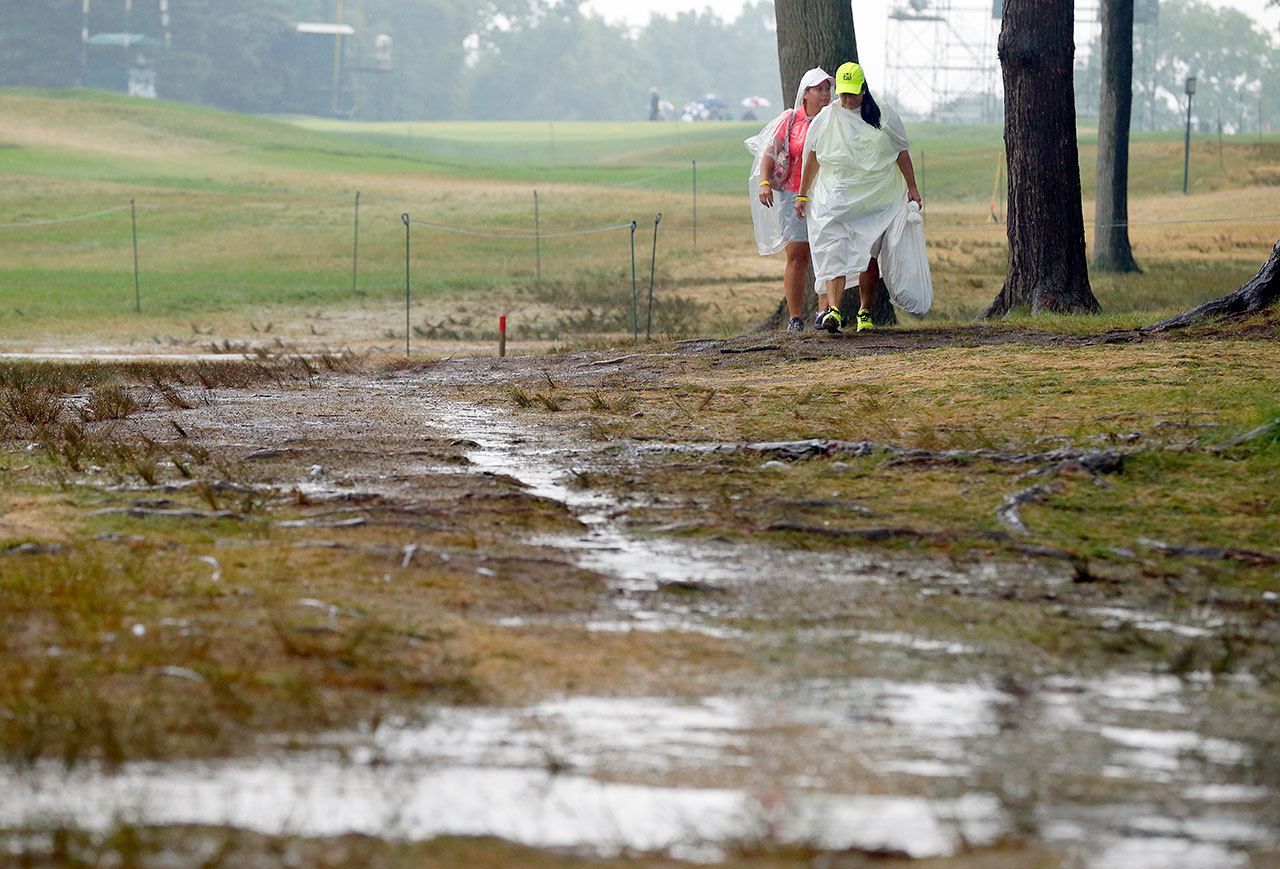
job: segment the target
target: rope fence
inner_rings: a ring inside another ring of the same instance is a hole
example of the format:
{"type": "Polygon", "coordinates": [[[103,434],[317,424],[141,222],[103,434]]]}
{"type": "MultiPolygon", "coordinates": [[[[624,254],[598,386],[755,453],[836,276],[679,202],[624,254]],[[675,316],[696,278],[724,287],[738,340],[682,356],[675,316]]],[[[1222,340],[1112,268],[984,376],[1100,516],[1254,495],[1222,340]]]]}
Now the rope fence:
{"type": "Polygon", "coordinates": [[[62,218],[45,219],[25,222],[0,223],[0,229],[22,229],[32,227],[41,227],[65,224],[89,220],[108,215],[130,210],[131,205],[124,205],[92,213],[78,215],[62,218]]]}
{"type": "Polygon", "coordinates": [[[564,238],[589,235],[630,228],[631,222],[583,229],[546,233],[497,232],[468,229],[449,225],[410,218],[411,224],[435,229],[458,235],[503,239],[528,240],[564,238]]]}

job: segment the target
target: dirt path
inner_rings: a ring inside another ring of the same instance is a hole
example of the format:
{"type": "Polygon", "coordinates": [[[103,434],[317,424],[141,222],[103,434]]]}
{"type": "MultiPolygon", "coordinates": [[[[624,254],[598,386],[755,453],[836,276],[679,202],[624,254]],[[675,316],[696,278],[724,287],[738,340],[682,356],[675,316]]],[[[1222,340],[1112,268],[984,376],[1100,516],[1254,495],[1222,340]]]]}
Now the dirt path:
{"type": "MultiPolygon", "coordinates": [[[[1024,649],[986,624],[1031,622],[1105,635],[1124,645],[1163,635],[1214,639],[1243,629],[1228,611],[1144,608],[1121,589],[1079,589],[1069,564],[1026,558],[998,561],[874,548],[837,554],[631,527],[629,512],[664,497],[663,492],[598,489],[591,480],[640,461],[635,445],[593,441],[566,422],[533,427],[473,396],[532,379],[603,384],[612,373],[659,381],[672,364],[747,365],[752,358],[892,352],[959,340],[943,331],[845,339],[772,337],[687,343],[653,354],[574,354],[530,360],[453,360],[385,376],[343,375],[308,390],[264,388],[224,392],[212,406],[138,417],[139,430],[169,438],[174,423],[204,448],[259,468],[270,490],[303,495],[308,514],[334,530],[428,516],[440,528],[483,529],[513,497],[537,506],[545,521],[498,531],[520,560],[504,562],[503,576],[550,588],[578,571],[601,577],[593,605],[552,611],[496,604],[487,615],[493,627],[516,634],[652,635],[675,652],[691,636],[733,649],[753,664],[721,679],[691,660],[657,681],[621,676],[604,690],[560,693],[519,707],[434,707],[422,723],[392,720],[370,730],[291,740],[294,747],[236,760],[170,764],[130,763],[115,771],[37,766],[24,774],[6,773],[0,827],[25,827],[52,816],[103,829],[121,815],[149,825],[207,824],[310,837],[356,832],[381,837],[492,835],[535,846],[663,852],[677,857],[716,858],[738,842],[757,840],[928,857],[1012,841],[1100,867],[1155,860],[1182,866],[1234,866],[1280,847],[1280,798],[1264,693],[1246,678],[1019,661],[1024,649]]],[[[404,560],[467,561],[481,577],[498,565],[478,550],[396,525],[404,560]]],[[[1083,339],[964,330],[967,340],[1078,345],[1083,339]]]]}

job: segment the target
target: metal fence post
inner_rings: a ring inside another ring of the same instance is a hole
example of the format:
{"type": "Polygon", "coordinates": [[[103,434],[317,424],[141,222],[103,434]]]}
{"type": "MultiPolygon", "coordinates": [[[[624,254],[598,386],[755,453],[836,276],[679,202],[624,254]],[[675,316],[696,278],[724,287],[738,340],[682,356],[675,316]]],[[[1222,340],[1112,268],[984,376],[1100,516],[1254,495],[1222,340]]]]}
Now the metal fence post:
{"type": "Polygon", "coordinates": [[[410,352],[410,296],[411,278],[410,265],[411,221],[408,213],[403,213],[402,218],[405,228],[405,322],[406,326],[405,347],[406,357],[410,352]]]}
{"type": "Polygon", "coordinates": [[[534,193],[535,221],[535,246],[536,262],[535,285],[540,287],[541,275],[540,234],[540,219],[539,198],[537,190],[535,188],[534,193]]]}
{"type": "Polygon", "coordinates": [[[654,278],[656,267],[656,250],[658,234],[658,228],[662,218],[662,213],[658,212],[655,217],[652,255],[651,260],[651,271],[648,304],[646,332],[646,340],[651,340],[651,331],[653,306],[654,278]]]}
{"type": "Polygon", "coordinates": [[[630,242],[631,264],[633,326],[633,339],[638,337],[638,292],[636,267],[635,238],[638,223],[633,219],[630,223],[630,242]]]}
{"type": "Polygon", "coordinates": [[[140,275],[138,245],[136,214],[136,200],[131,198],[130,202],[131,210],[132,235],[135,284],[135,312],[140,314],[140,275]]]}
{"type": "Polygon", "coordinates": [[[352,278],[352,289],[353,295],[357,290],[358,261],[359,245],[359,217],[360,191],[356,191],[355,196],[354,219],[353,265],[352,278]]]}
{"type": "Polygon", "coordinates": [[[697,250],[697,183],[696,160],[692,160],[692,236],[694,249],[697,250]]]}

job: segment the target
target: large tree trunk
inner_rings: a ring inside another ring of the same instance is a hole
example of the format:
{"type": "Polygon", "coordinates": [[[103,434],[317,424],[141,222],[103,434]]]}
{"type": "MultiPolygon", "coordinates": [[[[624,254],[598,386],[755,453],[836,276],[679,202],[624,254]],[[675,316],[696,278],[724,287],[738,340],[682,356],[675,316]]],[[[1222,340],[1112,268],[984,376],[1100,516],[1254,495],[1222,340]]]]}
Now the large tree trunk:
{"type": "MultiPolygon", "coordinates": [[[[784,105],[790,107],[804,72],[814,67],[821,67],[833,74],[838,66],[847,61],[858,61],[858,55],[851,3],[837,0],[778,0],[775,4],[779,64],[784,105]]],[[[885,287],[881,281],[873,311],[873,320],[879,325],[894,325],[897,321],[885,287]]],[[[773,313],[758,326],[758,330],[773,330],[785,325],[789,316],[784,298],[773,313]]],[[[812,321],[816,305],[816,294],[813,289],[814,276],[811,268],[808,274],[803,316],[807,324],[812,321]]],[[[842,312],[856,316],[858,305],[856,288],[851,294],[847,290],[842,312]]]]}
{"type": "Polygon", "coordinates": [[[1132,254],[1128,230],[1127,193],[1132,90],[1134,0],[1101,0],[1101,70],[1102,84],[1099,115],[1093,268],[1104,271],[1121,273],[1141,271],[1132,254]]]}
{"type": "Polygon", "coordinates": [[[1033,314],[1098,312],[1099,305],[1090,288],[1086,260],[1073,89],[1074,0],[1006,0],[998,45],[1005,91],[1005,137],[1009,185],[1007,227],[1009,245],[1008,270],[1004,286],[984,316],[1003,316],[1015,308],[1029,306],[1033,314]]]}
{"type": "Polygon", "coordinates": [[[1144,327],[1143,331],[1157,332],[1188,327],[1204,320],[1259,312],[1280,301],[1280,240],[1273,247],[1270,257],[1253,278],[1233,292],[1169,319],[1144,327]]]}
{"type": "Polygon", "coordinates": [[[779,64],[784,105],[790,106],[803,75],[809,68],[820,67],[833,74],[839,65],[850,60],[857,61],[858,55],[851,3],[837,0],[777,0],[775,7],[779,64]]]}

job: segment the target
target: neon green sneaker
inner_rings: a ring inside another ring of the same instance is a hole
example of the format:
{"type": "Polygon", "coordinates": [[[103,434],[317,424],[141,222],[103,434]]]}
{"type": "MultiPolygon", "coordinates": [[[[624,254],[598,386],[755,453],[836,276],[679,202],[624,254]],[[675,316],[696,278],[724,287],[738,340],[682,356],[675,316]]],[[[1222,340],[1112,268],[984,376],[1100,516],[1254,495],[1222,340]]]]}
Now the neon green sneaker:
{"type": "Polygon", "coordinates": [[[842,330],[843,318],[838,308],[828,306],[821,316],[821,328],[826,330],[831,334],[840,334],[842,330]]]}
{"type": "Polygon", "coordinates": [[[857,315],[856,326],[856,331],[859,332],[870,330],[874,330],[875,326],[872,320],[870,309],[860,309],[857,315]]]}

